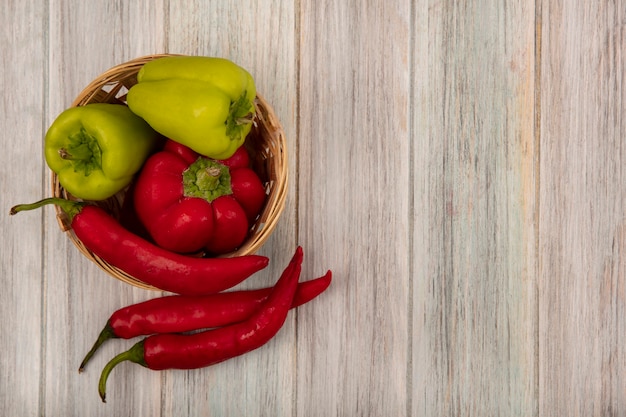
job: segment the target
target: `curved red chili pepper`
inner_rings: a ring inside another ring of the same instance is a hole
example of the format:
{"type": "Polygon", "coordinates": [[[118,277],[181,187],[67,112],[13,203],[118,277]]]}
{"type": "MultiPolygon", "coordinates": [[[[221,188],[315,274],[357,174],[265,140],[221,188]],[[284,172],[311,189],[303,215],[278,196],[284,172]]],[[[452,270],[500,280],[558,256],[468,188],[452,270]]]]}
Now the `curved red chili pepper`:
{"type": "MultiPolygon", "coordinates": [[[[178,333],[218,327],[236,323],[246,319],[266,300],[273,288],[269,287],[261,289],[226,292],[204,296],[189,296],[173,295],[156,298],[121,308],[112,314],[97,339],[95,343],[82,362],[78,372],[82,371],[97,349],[107,340],[117,338],[129,339],[140,336],[163,333],[178,333]]],[[[328,271],[324,276],[298,284],[297,290],[290,308],[295,308],[312,300],[326,290],[332,281],[332,272],[328,271]]]]}
{"type": "Polygon", "coordinates": [[[137,343],[127,351],[117,355],[103,368],[99,383],[99,392],[101,399],[105,401],[107,378],[114,367],[124,361],[131,361],[153,370],[174,369],[195,369],[209,366],[246,353],[262,346],[274,337],[284,324],[295,294],[301,269],[302,250],[299,246],[294,257],[281,276],[265,302],[252,316],[240,323],[192,334],[159,334],[150,336],[137,343]]]}
{"type": "Polygon", "coordinates": [[[254,273],[266,267],[270,261],[267,257],[251,255],[229,258],[197,258],[174,253],[154,245],[124,228],[103,209],[93,205],[57,198],[48,198],[32,204],[24,204],[13,207],[10,213],[14,214],[20,211],[34,209],[47,204],[55,204],[62,208],[71,219],[71,226],[78,239],[97,256],[139,280],[162,290],[185,295],[201,295],[217,293],[229,289],[243,281],[254,273]]]}

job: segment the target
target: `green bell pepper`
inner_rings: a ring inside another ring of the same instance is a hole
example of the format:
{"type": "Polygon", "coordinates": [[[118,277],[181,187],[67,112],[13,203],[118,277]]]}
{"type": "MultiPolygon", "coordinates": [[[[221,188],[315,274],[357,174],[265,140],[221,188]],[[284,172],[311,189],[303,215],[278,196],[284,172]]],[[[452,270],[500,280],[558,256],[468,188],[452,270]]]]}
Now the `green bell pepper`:
{"type": "Polygon", "coordinates": [[[173,140],[190,148],[199,154],[215,159],[227,159],[242,145],[251,129],[255,111],[254,101],[256,96],[256,88],[252,76],[244,69],[232,62],[222,58],[197,56],[168,56],[148,62],[140,70],[137,76],[138,83],[131,87],[127,95],[127,102],[130,109],[149,123],[156,131],[173,140]]]}
{"type": "Polygon", "coordinates": [[[142,119],[130,111],[128,107],[120,104],[94,103],[83,106],[69,108],[61,113],[50,126],[45,136],[45,159],[50,169],[57,174],[59,183],[73,196],[85,200],[103,200],[112,196],[129,185],[134,175],[141,167],[147,158],[156,149],[161,137],[142,119]]]}

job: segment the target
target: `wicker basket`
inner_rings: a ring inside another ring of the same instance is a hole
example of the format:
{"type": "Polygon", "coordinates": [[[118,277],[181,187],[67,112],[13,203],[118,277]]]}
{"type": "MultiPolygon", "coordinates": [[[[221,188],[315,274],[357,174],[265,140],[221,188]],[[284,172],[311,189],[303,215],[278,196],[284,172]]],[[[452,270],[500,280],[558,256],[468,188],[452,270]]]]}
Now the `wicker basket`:
{"type": "MultiPolygon", "coordinates": [[[[284,131],[272,108],[258,93],[255,102],[257,112],[254,125],[244,144],[248,149],[253,167],[265,185],[268,196],[260,215],[252,226],[248,238],[237,251],[222,256],[231,257],[255,253],[265,242],[273,231],[284,208],[286,198],[288,177],[286,144],[284,131]]],[[[136,74],[147,61],[170,55],[162,54],[141,57],[111,68],[90,83],[79,95],[72,104],[72,107],[98,102],[125,103],[126,92],[136,83],[136,74]]],[[[105,271],[117,279],[140,288],[159,290],[133,277],[101,259],[90,251],[73,233],[68,218],[60,208],[56,207],[57,218],[62,231],[66,232],[79,251],[105,271]]],[[[99,203],[115,217],[119,216],[126,191],[122,191],[115,196],[99,203]]],[[[51,188],[54,196],[69,199],[76,199],[61,186],[55,173],[51,171],[51,188]]]]}

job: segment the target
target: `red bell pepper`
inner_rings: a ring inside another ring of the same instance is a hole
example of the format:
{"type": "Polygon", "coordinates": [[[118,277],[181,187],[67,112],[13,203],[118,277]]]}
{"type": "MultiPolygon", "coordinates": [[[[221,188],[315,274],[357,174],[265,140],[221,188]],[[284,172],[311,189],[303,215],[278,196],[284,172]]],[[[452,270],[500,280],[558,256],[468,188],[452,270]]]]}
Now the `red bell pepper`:
{"type": "Polygon", "coordinates": [[[248,234],[251,223],[259,213],[266,199],[265,189],[259,177],[249,166],[249,157],[244,147],[240,147],[230,159],[219,161],[207,158],[176,142],[168,140],[163,150],[149,157],[142,169],[135,185],[133,199],[138,218],[157,245],[174,252],[189,253],[205,250],[210,254],[223,254],[233,251],[243,243],[248,234]]]}

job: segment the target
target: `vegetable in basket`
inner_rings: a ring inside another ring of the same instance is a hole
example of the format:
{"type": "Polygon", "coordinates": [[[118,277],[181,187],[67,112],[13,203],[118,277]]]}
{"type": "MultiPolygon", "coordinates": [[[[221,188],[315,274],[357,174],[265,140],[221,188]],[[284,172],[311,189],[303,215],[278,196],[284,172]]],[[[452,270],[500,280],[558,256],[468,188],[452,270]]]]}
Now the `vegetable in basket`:
{"type": "Polygon", "coordinates": [[[266,199],[265,188],[256,173],[249,166],[249,158],[245,147],[240,147],[230,159],[219,161],[200,156],[189,148],[169,139],[165,144],[163,150],[152,155],[146,162],[140,173],[134,186],[134,203],[137,216],[156,244],[172,252],[189,253],[204,250],[213,255],[228,253],[238,248],[248,235],[251,223],[259,213],[266,199]]]}
{"type": "Polygon", "coordinates": [[[170,252],[151,243],[126,229],[102,208],[92,204],[51,197],[34,203],[17,205],[11,208],[10,214],[39,208],[45,205],[52,204],[59,206],[70,219],[72,229],[78,239],[93,253],[105,261],[146,284],[151,285],[162,290],[184,295],[203,295],[217,293],[233,287],[267,266],[270,260],[265,256],[250,255],[228,258],[204,258],[187,256],[170,252]]]}
{"type": "Polygon", "coordinates": [[[143,120],[122,104],[95,103],[82,106],[69,108],[61,113],[50,126],[45,137],[45,158],[49,168],[57,174],[59,183],[74,197],[87,200],[103,200],[109,198],[129,185],[134,175],[160,142],[160,135],[156,132],[143,120]]]}
{"type": "Polygon", "coordinates": [[[169,56],[150,61],[143,66],[137,75],[138,83],[129,89],[127,103],[131,110],[144,119],[157,131],[165,136],[191,148],[199,154],[215,159],[227,159],[242,145],[251,128],[255,112],[256,87],[252,76],[244,69],[232,62],[222,58],[197,56],[169,56]]]}

